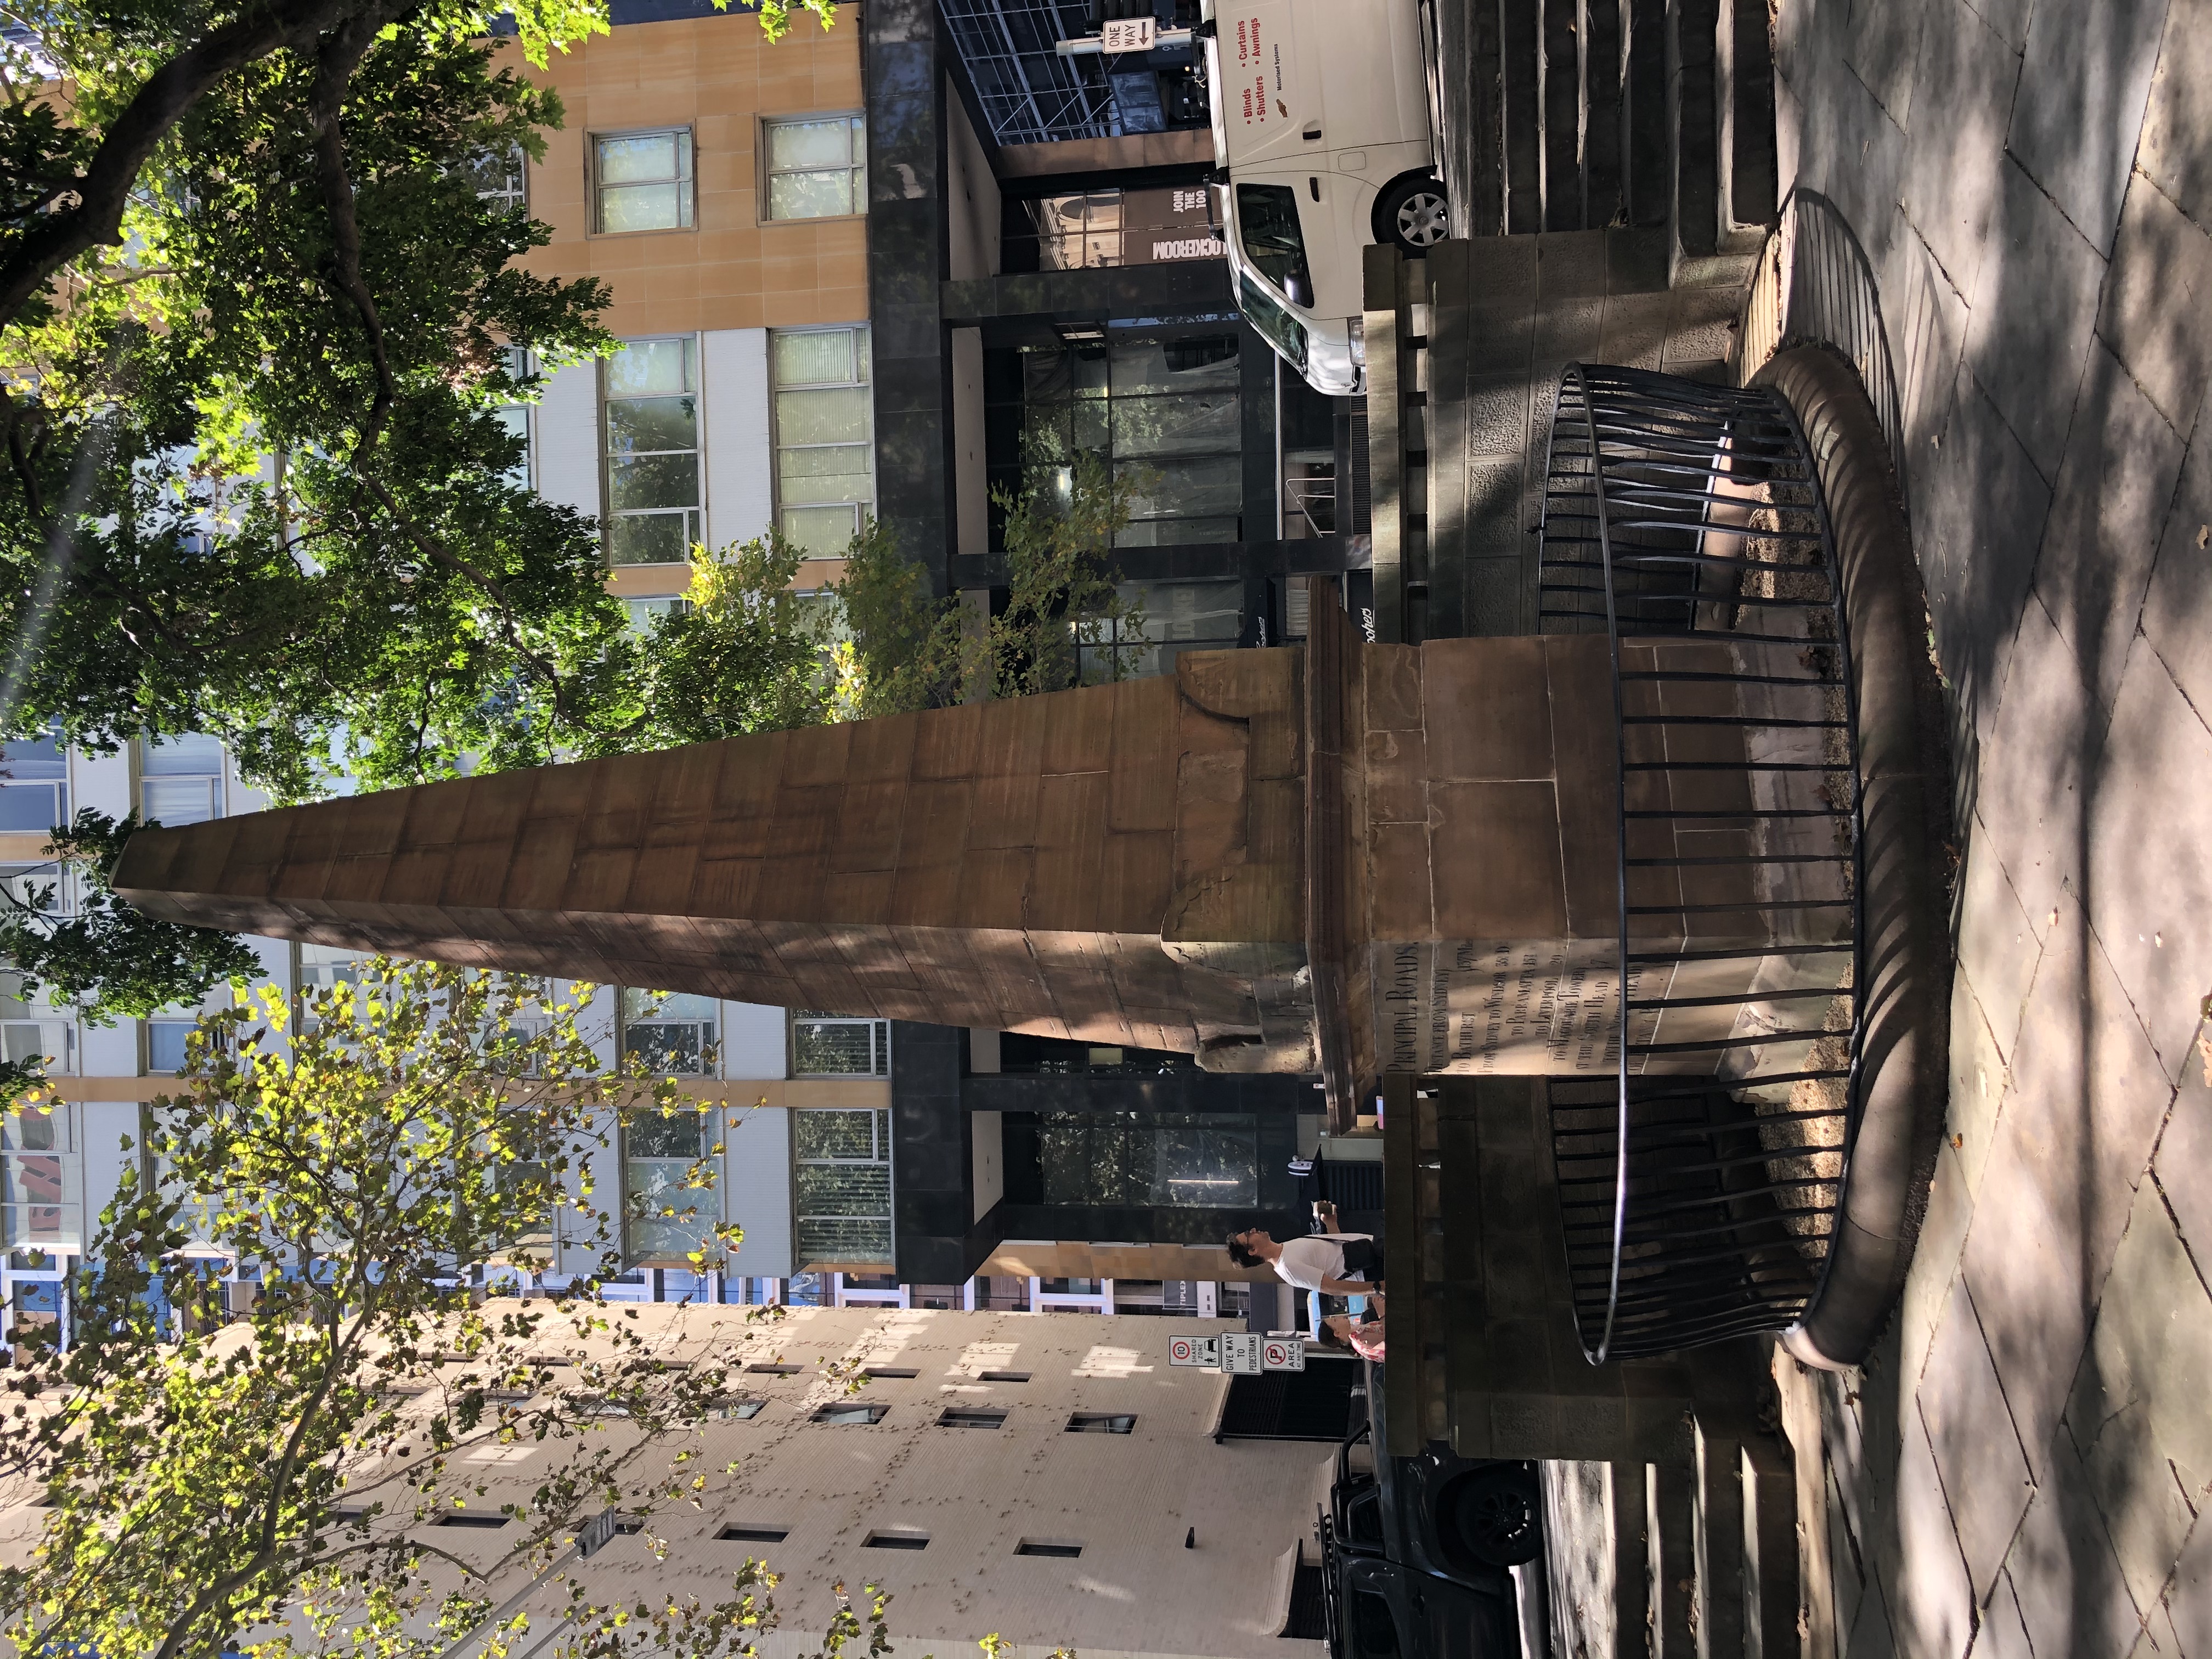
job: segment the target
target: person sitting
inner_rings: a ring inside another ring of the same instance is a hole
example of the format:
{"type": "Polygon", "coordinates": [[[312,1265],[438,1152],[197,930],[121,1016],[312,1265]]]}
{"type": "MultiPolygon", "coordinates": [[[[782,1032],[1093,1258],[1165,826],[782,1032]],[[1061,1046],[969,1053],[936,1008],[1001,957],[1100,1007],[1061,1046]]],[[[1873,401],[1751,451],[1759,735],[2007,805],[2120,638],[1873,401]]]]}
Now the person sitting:
{"type": "Polygon", "coordinates": [[[1316,1339],[1322,1346],[1350,1351],[1361,1358],[1377,1363],[1385,1363],[1385,1326],[1381,1316],[1363,1322],[1348,1315],[1330,1316],[1323,1320],[1316,1339]]]}
{"type": "MultiPolygon", "coordinates": [[[[1383,1254],[1380,1244],[1370,1235],[1328,1231],[1278,1243],[1266,1229],[1253,1228],[1231,1235],[1227,1242],[1231,1259],[1240,1267],[1267,1265],[1285,1282],[1297,1288],[1340,1296],[1365,1295],[1379,1288],[1383,1279],[1383,1254]]],[[[1326,1226],[1333,1230],[1337,1221],[1334,1206],[1325,1203],[1315,1206],[1326,1226]]]]}

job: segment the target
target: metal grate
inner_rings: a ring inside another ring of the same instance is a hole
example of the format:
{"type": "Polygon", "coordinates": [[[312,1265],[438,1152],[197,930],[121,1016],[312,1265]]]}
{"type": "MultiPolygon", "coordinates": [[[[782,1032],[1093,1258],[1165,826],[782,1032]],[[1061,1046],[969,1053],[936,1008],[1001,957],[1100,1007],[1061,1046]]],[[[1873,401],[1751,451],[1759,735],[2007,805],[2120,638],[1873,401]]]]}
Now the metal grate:
{"type": "Polygon", "coordinates": [[[1820,1291],[1856,1125],[1860,860],[1859,780],[1846,630],[1826,508],[1796,418],[1778,397],[1621,368],[1576,365],[1565,370],[1551,433],[1539,593],[1543,632],[1609,635],[1616,728],[1620,996],[1613,1078],[1550,1082],[1553,1147],[1577,1320],[1590,1361],[1643,1356],[1796,1323],[1820,1291]]]}
{"type": "Polygon", "coordinates": [[[941,0],[941,10],[952,46],[961,59],[995,143],[1007,145],[1120,136],[1126,130],[1103,58],[1097,56],[1060,57],[1054,51],[1056,41],[1093,33],[1084,0],[941,0]]]}

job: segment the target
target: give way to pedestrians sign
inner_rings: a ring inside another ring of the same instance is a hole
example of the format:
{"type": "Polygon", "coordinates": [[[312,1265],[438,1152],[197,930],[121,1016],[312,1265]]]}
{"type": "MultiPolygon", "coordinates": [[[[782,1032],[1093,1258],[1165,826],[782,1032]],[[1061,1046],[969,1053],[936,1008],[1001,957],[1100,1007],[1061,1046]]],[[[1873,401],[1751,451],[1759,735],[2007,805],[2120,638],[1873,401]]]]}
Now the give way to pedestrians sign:
{"type": "Polygon", "coordinates": [[[1218,1335],[1176,1337],[1170,1340],[1169,1358],[1170,1365],[1215,1369],[1233,1374],[1255,1375],[1267,1371],[1303,1371],[1305,1368],[1305,1343],[1297,1336],[1261,1336],[1254,1334],[1230,1333],[1218,1335]]]}

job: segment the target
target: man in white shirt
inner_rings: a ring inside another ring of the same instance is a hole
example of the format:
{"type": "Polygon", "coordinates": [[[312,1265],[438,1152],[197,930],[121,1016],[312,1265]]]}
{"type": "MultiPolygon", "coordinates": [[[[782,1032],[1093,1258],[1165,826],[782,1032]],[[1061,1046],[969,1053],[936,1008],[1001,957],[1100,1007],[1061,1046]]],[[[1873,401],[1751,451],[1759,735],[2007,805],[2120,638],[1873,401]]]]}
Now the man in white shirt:
{"type": "MultiPolygon", "coordinates": [[[[1231,1259],[1240,1267],[1270,1266],[1283,1280],[1298,1289],[1338,1296],[1362,1296],[1377,1290],[1382,1283],[1382,1250],[1370,1235],[1331,1231],[1277,1243],[1265,1229],[1252,1229],[1231,1236],[1227,1244],[1231,1259]]],[[[1324,1206],[1322,1210],[1325,1224],[1334,1226],[1334,1207],[1324,1206]]]]}

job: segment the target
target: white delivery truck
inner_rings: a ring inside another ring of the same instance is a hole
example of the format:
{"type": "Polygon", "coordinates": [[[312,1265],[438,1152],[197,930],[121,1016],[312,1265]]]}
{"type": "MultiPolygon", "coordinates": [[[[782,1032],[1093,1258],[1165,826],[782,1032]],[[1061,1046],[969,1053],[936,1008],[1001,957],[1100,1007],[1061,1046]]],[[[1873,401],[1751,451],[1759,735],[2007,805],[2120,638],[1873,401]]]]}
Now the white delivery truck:
{"type": "Polygon", "coordinates": [[[1204,0],[1203,18],[1219,212],[1240,310],[1317,391],[1340,396],[1364,391],[1363,249],[1371,242],[1395,241],[1411,251],[1422,251],[1448,234],[1423,45],[1425,21],[1419,0],[1204,0]]]}

